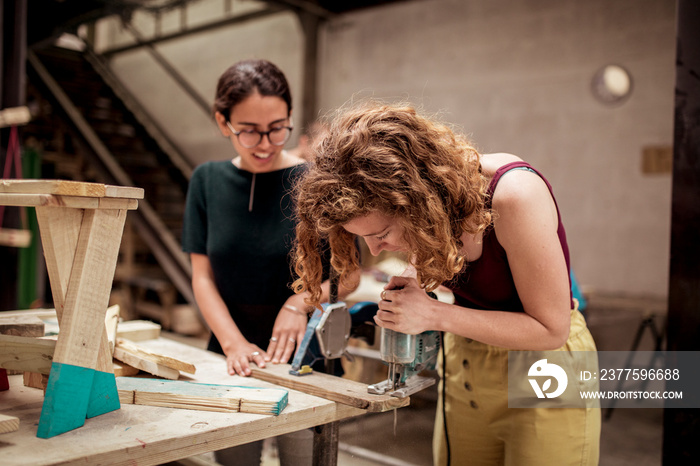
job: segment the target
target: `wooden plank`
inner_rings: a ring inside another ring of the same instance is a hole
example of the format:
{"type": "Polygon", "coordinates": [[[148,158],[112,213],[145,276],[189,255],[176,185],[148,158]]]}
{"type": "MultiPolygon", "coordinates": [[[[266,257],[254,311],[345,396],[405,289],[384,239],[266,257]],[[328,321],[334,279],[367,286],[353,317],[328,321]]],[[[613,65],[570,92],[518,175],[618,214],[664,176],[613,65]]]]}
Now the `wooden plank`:
{"type": "Polygon", "coordinates": [[[117,330],[117,337],[135,342],[160,338],[161,331],[161,325],[155,323],[150,321],[142,320],[134,320],[130,321],[122,321],[118,323],[117,330]]]}
{"type": "Polygon", "coordinates": [[[29,179],[13,180],[0,180],[0,193],[46,194],[50,194],[74,196],[95,197],[104,197],[105,193],[105,184],[53,179],[29,179]]]}
{"type": "Polygon", "coordinates": [[[0,193],[0,204],[8,206],[47,207],[69,207],[79,209],[97,209],[99,206],[99,199],[90,197],[61,196],[57,196],[50,194],[42,194],[8,193],[0,193]]]}
{"type": "Polygon", "coordinates": [[[33,388],[37,388],[45,391],[48,383],[48,375],[34,372],[23,372],[23,382],[24,386],[33,388]]]}
{"type": "Polygon", "coordinates": [[[42,320],[47,319],[56,318],[56,309],[26,309],[24,310],[18,310],[4,311],[0,312],[0,320],[7,318],[16,317],[34,317],[38,318],[42,320]]]}
{"type": "Polygon", "coordinates": [[[23,371],[36,372],[43,374],[49,374],[51,369],[56,342],[52,340],[39,339],[32,337],[26,337],[10,335],[0,335],[0,366],[6,369],[23,371]]]}
{"type": "MultiPolygon", "coordinates": [[[[119,317],[120,309],[119,305],[113,305],[107,309],[107,313],[105,317],[106,328],[111,328],[112,324],[116,326],[116,337],[111,339],[108,334],[108,340],[115,341],[117,337],[125,338],[133,341],[137,341],[149,339],[155,339],[160,336],[161,326],[153,322],[141,320],[125,321],[119,321],[119,317]],[[116,312],[116,322],[112,321],[116,312]]],[[[0,312],[0,334],[3,325],[15,322],[20,322],[33,323],[38,321],[44,328],[41,334],[18,334],[21,336],[43,336],[46,328],[47,320],[49,324],[58,319],[56,309],[28,309],[22,310],[4,311],[0,312]]]]}
{"type": "MultiPolygon", "coordinates": [[[[126,210],[84,210],[81,222],[67,288],[63,289],[51,279],[54,298],[63,303],[63,313],[57,303],[57,312],[61,329],[55,352],[37,435],[41,438],[49,438],[83,425],[86,417],[93,417],[119,408],[118,395],[108,351],[109,347],[104,326],[105,314],[107,307],[126,215],[126,210]]],[[[62,218],[49,225],[54,231],[42,232],[42,241],[47,237],[50,243],[54,234],[62,236],[61,229],[73,230],[74,225],[69,224],[62,218]]],[[[66,266],[59,261],[57,265],[65,270],[66,266]]]]}
{"type": "Polygon", "coordinates": [[[44,179],[30,179],[16,180],[13,179],[9,180],[0,180],[0,193],[48,194],[66,196],[92,197],[99,198],[107,197],[116,198],[143,199],[144,195],[143,188],[119,186],[107,185],[99,183],[83,182],[66,180],[44,179]]]}
{"type": "MultiPolygon", "coordinates": [[[[63,315],[59,312],[60,336],[56,351],[56,361],[87,368],[95,367],[101,335],[106,341],[106,333],[104,329],[104,320],[110,294],[126,211],[99,211],[85,210],[81,225],[69,279],[65,292],[63,315]],[[83,351],[84,348],[94,348],[94,351],[83,351]]],[[[54,291],[54,301],[57,295],[54,291]]]]}
{"type": "Polygon", "coordinates": [[[19,429],[19,418],[11,416],[0,414],[0,434],[5,433],[16,431],[19,429]]]}
{"type": "Polygon", "coordinates": [[[65,207],[56,208],[38,207],[36,211],[48,274],[50,279],[53,302],[56,307],[55,314],[60,323],[63,312],[65,297],[71,273],[82,222],[84,211],[65,207]]]}
{"type": "Polygon", "coordinates": [[[109,185],[105,185],[105,197],[110,198],[123,198],[140,199],[144,199],[144,194],[145,192],[143,188],[133,187],[119,186],[109,185]]]}
{"type": "Polygon", "coordinates": [[[279,415],[288,403],[288,392],[282,389],[272,388],[263,388],[216,384],[208,384],[191,382],[128,377],[121,377],[116,380],[121,403],[210,411],[279,415]]]}
{"type": "Polygon", "coordinates": [[[128,377],[136,375],[140,372],[140,369],[134,367],[122,362],[115,359],[113,362],[113,370],[115,377],[128,377]]]}
{"type": "Polygon", "coordinates": [[[117,346],[114,351],[114,358],[124,363],[150,374],[172,380],[176,380],[180,377],[180,371],[153,361],[128,352],[117,346]]]}
{"type": "Polygon", "coordinates": [[[105,317],[105,328],[109,345],[109,352],[110,356],[113,354],[114,348],[116,344],[117,330],[120,312],[120,305],[113,305],[107,309],[105,317]]]}
{"type": "Polygon", "coordinates": [[[31,121],[31,114],[29,108],[26,106],[20,106],[18,107],[13,107],[5,108],[0,111],[0,128],[12,126],[23,125],[31,121]]]}
{"type": "Polygon", "coordinates": [[[32,236],[31,231],[23,229],[0,228],[0,246],[4,246],[22,248],[26,248],[31,244],[32,236]]]}
{"type": "Polygon", "coordinates": [[[289,375],[290,364],[269,364],[263,369],[251,365],[253,378],[262,380],[340,403],[372,412],[383,412],[410,405],[410,397],[401,398],[384,395],[375,395],[367,393],[367,385],[354,381],[318,372],[302,376],[289,375]]]}
{"type": "Polygon", "coordinates": [[[0,334],[9,335],[31,337],[39,337],[44,336],[44,322],[35,316],[14,316],[4,317],[0,311],[0,334]]]}
{"type": "Polygon", "coordinates": [[[138,208],[138,200],[134,199],[117,198],[113,199],[62,195],[42,194],[4,193],[0,193],[0,205],[32,207],[68,207],[78,209],[103,209],[134,210],[138,208]]]}
{"type": "Polygon", "coordinates": [[[100,198],[99,201],[99,209],[115,209],[136,210],[138,207],[138,200],[134,199],[114,198],[100,198]]]}
{"type": "MultiPolygon", "coordinates": [[[[110,414],[93,418],[83,428],[48,440],[36,437],[36,432],[43,392],[33,389],[23,389],[20,376],[10,376],[11,390],[0,394],[3,413],[20,418],[20,431],[6,434],[0,439],[0,465],[11,466],[62,464],[105,465],[158,465],[203,453],[222,449],[365,414],[364,411],[289,389],[289,404],[279,416],[239,413],[235,414],[181,409],[167,409],[149,406],[127,405],[110,414]]],[[[192,378],[195,382],[280,388],[265,382],[246,377],[230,376],[225,369],[225,357],[172,341],[163,341],[153,345],[154,349],[185,355],[198,362],[198,374],[192,378]]]]}
{"type": "MultiPolygon", "coordinates": [[[[196,373],[196,367],[192,364],[170,356],[150,351],[126,339],[118,338],[115,350],[115,354],[117,349],[122,353],[128,353],[137,358],[153,362],[173,369],[191,374],[196,373]]],[[[115,359],[124,360],[115,355],[115,359]]],[[[128,361],[123,361],[128,363],[128,361]]]]}
{"type": "MultiPolygon", "coordinates": [[[[36,211],[40,229],[48,274],[50,279],[53,299],[56,306],[56,317],[60,324],[62,320],[65,301],[76,253],[85,211],[66,207],[58,208],[37,207],[36,211]]],[[[106,330],[102,330],[99,343],[100,352],[95,368],[99,371],[112,374],[112,357],[113,347],[110,347],[106,330]]]]}

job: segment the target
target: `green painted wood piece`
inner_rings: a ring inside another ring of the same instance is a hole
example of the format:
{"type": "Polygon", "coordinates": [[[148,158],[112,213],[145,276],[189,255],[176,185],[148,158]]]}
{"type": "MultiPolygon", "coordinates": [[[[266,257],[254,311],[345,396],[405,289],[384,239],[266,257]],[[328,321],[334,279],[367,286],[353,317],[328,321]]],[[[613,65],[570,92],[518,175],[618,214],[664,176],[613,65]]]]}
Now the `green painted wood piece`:
{"type": "Polygon", "coordinates": [[[216,410],[217,406],[228,406],[222,411],[235,411],[259,414],[268,414],[279,415],[288,404],[288,391],[280,388],[267,388],[214,384],[133,377],[117,377],[117,387],[124,403],[125,397],[129,392],[135,393],[135,404],[142,404],[157,405],[155,401],[138,401],[138,392],[163,396],[169,406],[190,409],[216,410]]]}
{"type": "Polygon", "coordinates": [[[112,373],[108,373],[100,371],[95,371],[94,377],[87,410],[86,417],[90,418],[113,411],[120,409],[120,404],[115,375],[112,373]]]}
{"type": "Polygon", "coordinates": [[[96,370],[53,361],[48,381],[37,433],[38,438],[50,438],[77,428],[84,425],[90,395],[96,370]]]}

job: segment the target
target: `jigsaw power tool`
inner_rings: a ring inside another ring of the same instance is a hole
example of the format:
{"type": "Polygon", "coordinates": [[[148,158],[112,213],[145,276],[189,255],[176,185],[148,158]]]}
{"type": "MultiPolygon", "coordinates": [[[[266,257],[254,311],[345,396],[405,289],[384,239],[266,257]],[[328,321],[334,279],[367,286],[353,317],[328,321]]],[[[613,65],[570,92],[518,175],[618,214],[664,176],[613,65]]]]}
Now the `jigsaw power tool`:
{"type": "Polygon", "coordinates": [[[441,341],[439,332],[433,331],[428,331],[415,335],[403,334],[389,329],[381,328],[380,353],[381,359],[389,366],[388,377],[385,381],[369,386],[368,392],[374,394],[387,394],[397,397],[405,397],[417,392],[434,384],[435,378],[419,376],[419,373],[427,369],[434,369],[436,364],[441,341]]]}
{"type": "Polygon", "coordinates": [[[297,349],[291,365],[290,374],[300,376],[312,373],[312,367],[317,361],[326,360],[326,372],[338,375],[338,367],[334,367],[333,362],[345,355],[352,360],[351,356],[346,351],[348,343],[350,337],[363,340],[370,344],[374,343],[375,326],[372,320],[378,309],[377,303],[365,302],[357,303],[348,309],[344,302],[322,303],[322,309],[315,310],[307,325],[305,334],[297,349]]]}
{"type": "MultiPolygon", "coordinates": [[[[305,334],[297,349],[291,365],[290,375],[302,376],[313,372],[312,365],[319,360],[325,359],[327,373],[334,373],[333,361],[346,354],[347,345],[350,337],[366,340],[370,345],[374,343],[375,325],[373,319],[378,310],[378,304],[371,302],[360,302],[348,309],[344,302],[338,302],[337,297],[338,284],[337,276],[331,279],[330,302],[322,304],[322,309],[316,309],[308,323],[305,334]]],[[[419,376],[420,372],[435,368],[441,342],[439,332],[427,331],[417,335],[402,334],[388,329],[381,328],[380,357],[389,367],[387,380],[367,387],[370,394],[387,394],[398,397],[406,397],[436,383],[433,378],[419,376]]],[[[430,292],[430,297],[437,299],[435,293],[430,292]]]]}
{"type": "MultiPolygon", "coordinates": [[[[373,319],[378,309],[378,304],[371,302],[360,302],[348,309],[343,302],[323,303],[322,310],[316,310],[307,324],[307,330],[292,362],[290,374],[300,376],[312,373],[311,365],[322,358],[328,363],[345,355],[349,337],[366,340],[370,345],[374,342],[375,325],[373,319]]],[[[368,386],[368,394],[387,394],[398,397],[406,397],[436,383],[433,378],[420,376],[419,372],[434,369],[441,343],[439,331],[427,331],[417,335],[409,335],[382,328],[380,332],[380,356],[383,362],[389,366],[388,377],[385,381],[368,386]]]]}

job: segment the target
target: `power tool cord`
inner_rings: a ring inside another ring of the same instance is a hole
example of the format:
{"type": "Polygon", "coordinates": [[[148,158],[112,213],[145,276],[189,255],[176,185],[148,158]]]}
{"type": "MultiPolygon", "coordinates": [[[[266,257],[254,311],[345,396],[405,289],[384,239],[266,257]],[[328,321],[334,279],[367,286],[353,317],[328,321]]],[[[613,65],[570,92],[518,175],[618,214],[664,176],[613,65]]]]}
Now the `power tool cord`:
{"type": "Polygon", "coordinates": [[[443,425],[446,444],[447,458],[447,466],[451,466],[451,452],[448,431],[446,411],[445,402],[446,404],[446,368],[445,345],[444,332],[440,332],[441,343],[442,361],[442,405],[443,425]]]}

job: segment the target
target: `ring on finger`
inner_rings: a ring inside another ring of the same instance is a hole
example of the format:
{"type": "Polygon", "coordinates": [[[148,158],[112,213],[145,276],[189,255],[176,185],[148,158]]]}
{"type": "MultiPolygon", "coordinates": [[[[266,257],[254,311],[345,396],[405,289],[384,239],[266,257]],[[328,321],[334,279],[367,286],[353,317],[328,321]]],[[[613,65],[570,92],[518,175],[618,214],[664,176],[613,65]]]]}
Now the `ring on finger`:
{"type": "Polygon", "coordinates": [[[260,352],[256,351],[252,352],[251,355],[252,357],[259,356],[260,354],[260,352]]]}
{"type": "Polygon", "coordinates": [[[387,298],[386,294],[387,290],[383,290],[380,294],[381,299],[383,300],[387,300],[387,298]]]}
{"type": "Polygon", "coordinates": [[[270,338],[270,342],[277,342],[278,340],[278,338],[273,336],[273,337],[270,338]]]}
{"type": "Polygon", "coordinates": [[[293,343],[297,342],[296,341],[295,339],[290,337],[288,340],[293,343]]]}

